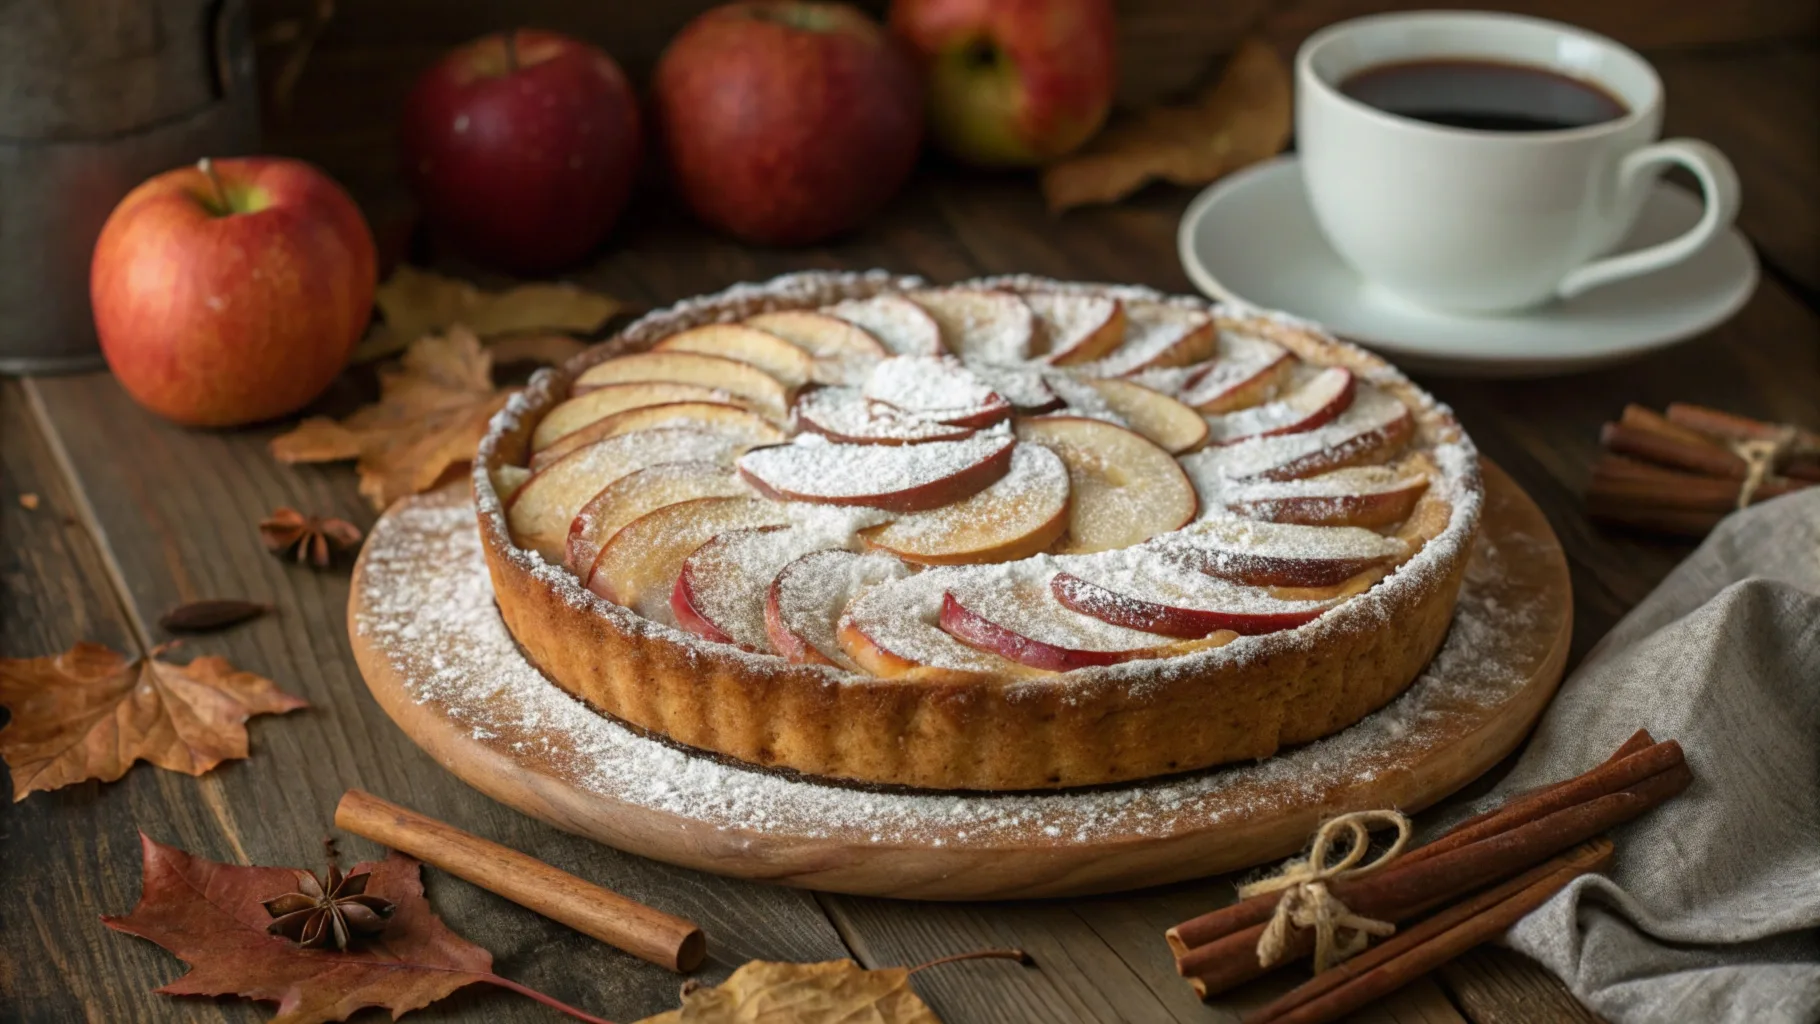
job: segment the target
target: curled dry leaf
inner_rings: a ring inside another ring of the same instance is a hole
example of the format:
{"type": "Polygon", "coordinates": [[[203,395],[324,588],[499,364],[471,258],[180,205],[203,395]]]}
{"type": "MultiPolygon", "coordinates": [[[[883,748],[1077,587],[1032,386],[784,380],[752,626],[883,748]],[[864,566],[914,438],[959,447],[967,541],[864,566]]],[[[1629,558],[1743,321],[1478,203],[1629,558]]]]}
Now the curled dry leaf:
{"type": "Polygon", "coordinates": [[[1272,46],[1254,38],[1239,45],[1218,81],[1188,105],[1156,107],[1116,121],[1084,148],[1045,168],[1040,184],[1050,210],[1059,211],[1083,204],[1114,202],[1157,178],[1186,186],[1203,185],[1228,173],[1276,154],[1287,141],[1291,130],[1291,85],[1288,70],[1272,46]]]}
{"type": "Polygon", "coordinates": [[[182,666],[156,659],[162,648],[133,661],[105,646],[83,642],[56,656],[26,659],[0,659],[0,705],[10,709],[13,719],[0,731],[0,754],[11,770],[15,801],[36,790],[50,790],[88,779],[113,781],[141,758],[163,768],[200,776],[226,759],[247,757],[246,720],[254,714],[281,713],[307,706],[305,701],[280,691],[270,679],[238,670],[222,657],[200,657],[182,666]]]}
{"type": "Polygon", "coordinates": [[[298,887],[304,872],[289,868],[219,864],[142,836],[143,874],[141,900],[129,915],[101,918],[109,928],[152,941],[191,965],[188,973],[156,990],[167,995],[235,995],[279,1004],[272,1024],[316,1024],[341,1020],[364,1007],[385,1007],[395,1018],[479,981],[513,990],[586,1022],[607,1023],[492,973],[491,953],[456,934],[432,911],[423,893],[419,862],[395,852],[382,861],[355,865],[347,879],[365,877],[363,893],[391,906],[384,928],[355,950],[308,949],[270,931],[274,920],[265,903],[298,887]]]}
{"type": "Polygon", "coordinates": [[[360,345],[353,358],[355,362],[371,361],[400,351],[417,338],[459,325],[488,341],[510,335],[557,332],[589,333],[596,330],[625,306],[617,300],[564,283],[531,283],[500,292],[486,292],[467,282],[402,264],[376,291],[375,302],[383,320],[360,345]]]}
{"type": "Polygon", "coordinates": [[[285,463],[357,460],[360,492],[380,511],[400,498],[430,489],[451,469],[470,461],[492,415],[505,404],[509,394],[495,389],[491,377],[492,357],[470,330],[456,327],[443,336],[425,336],[410,344],[399,364],[380,368],[381,399],[340,421],[314,416],[271,442],[272,455],[285,463]]]}
{"type": "Polygon", "coordinates": [[[685,985],[680,1008],[637,1022],[643,1024],[842,1024],[862,1020],[876,1024],[939,1024],[939,1019],[909,986],[909,976],[923,969],[961,960],[988,958],[1013,960],[1029,966],[1032,959],[1021,950],[987,950],[944,958],[913,968],[864,969],[849,959],[816,963],[747,962],[717,987],[685,985]]]}

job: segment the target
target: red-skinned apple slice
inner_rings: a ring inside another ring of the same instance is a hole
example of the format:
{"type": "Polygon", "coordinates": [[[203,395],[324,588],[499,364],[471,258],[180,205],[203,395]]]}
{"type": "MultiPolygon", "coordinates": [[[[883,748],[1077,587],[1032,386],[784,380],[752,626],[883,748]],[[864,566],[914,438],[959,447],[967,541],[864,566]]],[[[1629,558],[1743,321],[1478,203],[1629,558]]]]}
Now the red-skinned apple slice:
{"type": "Polygon", "coordinates": [[[1368,571],[1392,565],[1409,555],[1409,543],[1356,527],[1319,527],[1230,519],[1198,521],[1176,534],[1155,541],[1155,551],[1189,568],[1221,578],[1256,586],[1315,588],[1335,586],[1368,571]]]}
{"type": "Polygon", "coordinates": [[[777,335],[751,327],[734,324],[709,324],[683,331],[662,340],[652,350],[659,352],[688,352],[730,359],[757,367],[789,388],[799,387],[808,382],[814,370],[814,362],[809,353],[777,335]]]}
{"type": "Polygon", "coordinates": [[[934,319],[920,306],[901,295],[881,294],[870,298],[849,300],[824,308],[822,312],[854,324],[878,339],[891,354],[902,356],[929,356],[942,354],[944,350],[940,328],[934,319]]]}
{"type": "Polygon", "coordinates": [[[785,310],[758,314],[744,319],[743,324],[778,336],[809,353],[814,362],[811,378],[815,383],[859,386],[875,363],[890,354],[883,344],[869,332],[855,324],[827,314],[808,310],[785,310]]]}
{"type": "Polygon", "coordinates": [[[604,361],[584,371],[572,385],[572,394],[579,395],[601,385],[654,381],[690,384],[721,390],[733,395],[736,400],[781,420],[788,407],[788,390],[783,383],[753,365],[724,357],[677,351],[661,352],[652,351],[621,356],[604,361]]]}
{"type": "Polygon", "coordinates": [[[606,385],[581,393],[554,406],[539,422],[533,433],[532,446],[534,451],[545,449],[563,437],[595,421],[626,410],[655,405],[700,401],[740,404],[731,393],[716,388],[667,382],[639,382],[606,385]]]}
{"type": "Polygon", "coordinates": [[[939,622],[940,629],[969,646],[1035,669],[1057,672],[1179,653],[1180,647],[1149,633],[1120,626],[1074,611],[1057,601],[1049,585],[1053,572],[1030,578],[1006,576],[964,581],[945,592],[939,622]]]}
{"type": "Polygon", "coordinates": [[[777,505],[758,499],[734,497],[709,497],[667,504],[627,524],[603,546],[587,578],[587,587],[603,598],[626,607],[644,617],[670,625],[677,625],[669,602],[686,557],[717,535],[737,529],[786,524],[787,518],[777,505]]]}
{"type": "Polygon", "coordinates": [[[788,435],[765,419],[737,405],[711,402],[679,402],[629,409],[604,417],[566,435],[534,454],[531,463],[533,469],[546,465],[581,447],[612,437],[636,431],[664,428],[686,428],[728,436],[747,446],[781,443],[788,435]]]}
{"type": "Polygon", "coordinates": [[[1017,414],[1032,415],[1058,410],[1064,404],[1059,395],[1050,387],[1041,370],[1033,366],[1015,366],[975,363],[967,368],[1008,402],[1017,414]]]}
{"type": "Polygon", "coordinates": [[[1022,296],[1035,314],[1038,326],[1039,345],[1045,352],[1044,358],[1053,365],[1062,366],[1090,363],[1101,358],[1121,343],[1125,338],[1126,320],[1123,306],[1118,300],[1103,296],[1057,292],[1029,292],[1022,296]]]}
{"type": "Polygon", "coordinates": [[[780,570],[767,588],[764,603],[765,627],[771,648],[791,662],[834,665],[853,671],[862,669],[840,646],[836,630],[843,611],[860,595],[875,586],[908,576],[911,570],[893,557],[873,553],[863,554],[842,550],[823,550],[806,553],[780,570]]]}
{"type": "Polygon", "coordinates": [[[965,678],[985,674],[1034,675],[1029,669],[997,655],[968,646],[942,630],[938,624],[947,584],[963,579],[964,570],[937,567],[904,578],[875,586],[853,599],[836,625],[840,648],[865,673],[886,678],[908,676],[936,681],[957,677],[965,678]]]}
{"type": "Polygon", "coordinates": [[[1184,366],[1213,357],[1218,347],[1218,332],[1212,316],[1205,311],[1171,303],[1143,300],[1124,302],[1126,321],[1125,335],[1120,345],[1100,360],[1082,367],[1095,376],[1126,376],[1152,369],[1184,366]]]}
{"type": "Polygon", "coordinates": [[[972,564],[1011,561],[1033,555],[1050,547],[1068,528],[1070,484],[1068,472],[1058,455],[1040,445],[1020,444],[1013,450],[1010,470],[1000,480],[965,500],[936,509],[909,514],[860,532],[866,544],[910,562],[926,564],[972,564]]]}
{"type": "Polygon", "coordinates": [[[668,504],[700,498],[750,496],[751,492],[729,466],[709,461],[681,461],[655,464],[622,477],[605,486],[579,510],[572,521],[566,547],[564,565],[580,579],[586,579],[602,546],[631,521],[668,504]]]}
{"type": "Polygon", "coordinates": [[[755,651],[772,653],[766,622],[766,596],[772,582],[783,568],[811,551],[838,550],[837,538],[818,530],[787,526],[766,526],[724,532],[705,543],[685,559],[671,596],[671,609],[681,627],[702,636],[755,651]]]}
{"type": "Polygon", "coordinates": [[[865,398],[858,388],[834,386],[812,389],[800,394],[791,412],[799,428],[817,433],[841,443],[895,445],[961,440],[974,433],[971,428],[950,425],[914,416],[865,398]]]}
{"type": "Polygon", "coordinates": [[[1134,431],[1100,420],[1066,415],[1019,419],[1015,427],[1019,440],[1043,445],[1058,454],[1068,470],[1071,491],[1068,532],[1052,550],[1061,553],[1084,553],[1131,546],[1192,521],[1198,510],[1198,497],[1189,479],[1173,456],[1134,431]]]}
{"type": "Polygon", "coordinates": [[[1240,515],[1259,520],[1315,526],[1383,527],[1406,519],[1428,486],[1428,475],[1420,468],[1426,457],[1402,467],[1368,466],[1352,467],[1298,480],[1261,482],[1236,488],[1226,495],[1227,508],[1240,515]]]}
{"type": "Polygon", "coordinates": [[[538,469],[506,502],[508,524],[515,543],[540,553],[548,562],[559,563],[565,554],[570,527],[578,511],[605,486],[630,473],[658,463],[685,461],[729,462],[745,447],[734,438],[691,429],[665,428],[619,435],[578,449],[538,469]]]}
{"type": "Polygon", "coordinates": [[[1298,365],[1296,358],[1281,346],[1269,341],[1221,331],[1218,340],[1218,351],[1206,367],[1190,377],[1176,397],[1205,414],[1227,413],[1257,405],[1270,399],[1298,365]]]}
{"type": "Polygon", "coordinates": [[[1004,476],[1010,467],[1015,440],[1005,434],[977,434],[964,440],[899,446],[801,443],[754,449],[740,458],[737,466],[744,479],[760,493],[780,500],[869,507],[899,512],[919,512],[969,498],[1004,476]]]}
{"type": "Polygon", "coordinates": [[[1108,565],[1084,564],[1058,573],[1050,582],[1055,598],[1065,607],[1109,623],[1136,630],[1185,639],[1202,638],[1224,629],[1243,635],[1257,635],[1298,627],[1318,617],[1338,600],[1300,601],[1282,600],[1261,589],[1243,586],[1175,566],[1136,548],[1108,565]]]}
{"type": "Polygon", "coordinates": [[[1337,419],[1350,405],[1355,395],[1355,378],[1349,370],[1338,366],[1308,371],[1303,381],[1281,399],[1235,412],[1209,418],[1210,440],[1217,445],[1229,445],[1254,437],[1269,437],[1308,431],[1337,419]]]}
{"type": "Polygon", "coordinates": [[[1097,392],[1105,407],[1132,429],[1171,454],[1179,454],[1199,448],[1208,439],[1209,427],[1205,418],[1189,406],[1159,391],[1128,380],[1110,379],[1084,379],[1081,383],[1097,392]]]}
{"type": "Polygon", "coordinates": [[[944,346],[949,352],[972,361],[1012,365],[1021,363],[1030,356],[1035,325],[1031,308],[1017,294],[998,290],[963,288],[936,288],[911,292],[908,297],[928,312],[938,325],[944,346]]]}
{"type": "Polygon", "coordinates": [[[900,357],[885,360],[876,365],[861,390],[866,399],[882,403],[907,414],[947,424],[972,428],[985,427],[1008,418],[1012,411],[1011,404],[977,375],[952,356],[900,357]]]}
{"type": "Polygon", "coordinates": [[[1228,446],[1208,448],[1184,457],[1183,463],[1197,479],[1209,474],[1226,486],[1269,480],[1291,480],[1352,466],[1385,461],[1414,434],[1415,422],[1410,409],[1394,396],[1371,385],[1358,384],[1352,405],[1335,420],[1314,430],[1270,437],[1257,437],[1228,446]]]}

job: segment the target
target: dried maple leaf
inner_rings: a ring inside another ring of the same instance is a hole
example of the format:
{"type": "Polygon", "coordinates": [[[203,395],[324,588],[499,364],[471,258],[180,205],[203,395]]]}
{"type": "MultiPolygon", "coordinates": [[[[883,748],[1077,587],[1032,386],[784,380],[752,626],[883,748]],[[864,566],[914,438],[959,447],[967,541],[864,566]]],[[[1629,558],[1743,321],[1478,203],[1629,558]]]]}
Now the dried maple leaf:
{"type": "Polygon", "coordinates": [[[862,1020],[876,1024],[941,1024],[936,1016],[909,986],[909,976],[927,968],[960,960],[985,958],[1012,959],[1029,966],[1031,959],[1022,950],[987,950],[944,958],[912,968],[864,969],[849,959],[816,963],[747,962],[718,987],[684,987],[681,1008],[641,1020],[638,1024],[844,1024],[862,1020]]]}
{"type": "Polygon", "coordinates": [[[1291,131],[1291,85],[1288,71],[1272,46],[1253,38],[1239,45],[1218,81],[1188,105],[1155,107],[1114,123],[1081,150],[1045,168],[1040,184],[1050,210],[1057,211],[1084,204],[1118,201],[1156,178],[1182,185],[1201,185],[1279,152],[1291,131]]]}
{"type": "Polygon", "coordinates": [[[154,649],[151,656],[130,660],[105,646],[83,642],[58,655],[26,659],[0,659],[0,705],[10,709],[13,719],[0,731],[0,757],[10,766],[16,802],[35,790],[50,790],[89,779],[115,781],[137,760],[197,776],[227,759],[246,758],[249,746],[244,722],[254,714],[281,713],[307,706],[306,702],[280,691],[270,679],[236,669],[223,657],[198,657],[184,667],[156,659],[165,648],[154,649]]]}
{"type": "Polygon", "coordinates": [[[486,292],[469,283],[402,264],[376,291],[375,302],[384,321],[362,341],[353,358],[358,363],[396,353],[421,336],[461,325],[487,340],[507,335],[538,332],[593,332],[625,306],[617,300],[564,283],[530,283],[501,292],[486,292]]]}
{"type": "Polygon", "coordinates": [[[360,492],[380,511],[400,498],[432,488],[452,467],[470,461],[492,415],[505,403],[510,393],[496,390],[491,379],[492,357],[470,330],[456,327],[443,336],[424,336],[411,344],[399,364],[380,369],[381,399],[340,421],[314,416],[270,442],[273,455],[285,463],[357,460],[360,492]]]}
{"type": "Polygon", "coordinates": [[[366,891],[389,899],[395,906],[384,930],[357,951],[306,949],[268,931],[272,918],[261,902],[291,890],[298,882],[295,868],[228,866],[158,843],[142,834],[143,872],[141,900],[129,915],[102,917],[107,927],[153,941],[191,965],[188,973],[155,991],[171,995],[236,995],[279,1004],[271,1024],[315,1024],[342,1020],[362,1007],[385,1007],[396,1017],[440,999],[469,984],[484,982],[519,992],[584,1021],[608,1023],[491,973],[490,952],[460,937],[434,914],[423,894],[418,861],[394,852],[381,862],[357,864],[351,873],[370,871],[366,891]]]}

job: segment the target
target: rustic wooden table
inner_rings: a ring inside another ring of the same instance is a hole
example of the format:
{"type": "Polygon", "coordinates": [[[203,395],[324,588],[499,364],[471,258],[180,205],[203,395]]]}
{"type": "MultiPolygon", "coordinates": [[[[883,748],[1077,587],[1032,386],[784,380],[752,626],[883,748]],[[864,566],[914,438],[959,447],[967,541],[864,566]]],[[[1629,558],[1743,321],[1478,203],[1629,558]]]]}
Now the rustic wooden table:
{"type": "MultiPolygon", "coordinates": [[[[711,936],[710,982],[749,958],[812,960],[850,956],[869,966],[908,964],[977,947],[1017,945],[1035,954],[1037,970],[983,961],[919,975],[916,987],[946,1021],[1234,1021],[1233,1006],[1203,1007],[1175,974],[1160,934],[1168,924],[1232,898],[1230,881],[1218,879],[1119,896],[1051,902],[934,905],[810,893],[677,870],[564,834],[478,796],[412,746],[372,703],[355,671],[344,628],[346,573],[314,573],[275,560],[262,549],[252,524],[278,504],[372,521],[346,467],[281,467],[265,451],[274,428],[210,434],[172,428],[136,408],[107,375],[0,382],[0,654],[45,655],[84,639],[141,652],[168,639],[153,624],[163,610],[191,598],[232,595],[272,601],[280,611],[247,627],[186,643],[190,653],[222,654],[312,702],[311,710],[252,723],[252,756],[197,779],[140,766],[115,784],[77,784],[0,810],[0,1019],[39,1021],[261,1020],[251,1004],[148,995],[183,969],[154,945],[105,930],[96,915],[130,909],[140,891],[136,830],[216,860],[247,864],[315,864],[338,797],[358,785],[701,923],[711,936]]],[[[1654,53],[1668,83],[1670,132],[1709,138],[1737,161],[1747,195],[1742,220],[1768,271],[1754,299],[1733,321],[1703,337],[1640,362],[1587,375],[1523,383],[1422,380],[1455,408],[1484,451],[1512,472],[1544,508],[1571,556],[1576,598],[1576,661],[1689,550],[1689,544],[1611,532],[1589,524],[1578,508],[1600,425],[1628,402],[1696,401],[1776,420],[1820,420],[1820,54],[1811,42],[1763,42],[1654,53]]],[[[602,258],[575,279],[649,305],[793,269],[889,267],[942,281],[1009,270],[1191,290],[1175,259],[1174,228],[1190,192],[1157,188],[1122,206],[1047,217],[1026,178],[970,176],[932,165],[877,223],[836,245],[787,252],[743,248],[702,232],[660,202],[647,202],[602,258]]],[[[620,1021],[674,1006],[678,979],[433,869],[426,880],[433,907],[460,932],[495,952],[499,972],[620,1021]]],[[[1479,950],[1358,1016],[1362,1021],[1519,1022],[1591,1019],[1541,968],[1506,950],[1479,950]]],[[[547,1022],[550,1012],[498,990],[475,986],[412,1018],[547,1022]]],[[[313,134],[307,119],[277,144],[317,159],[361,187],[363,135],[313,134]]],[[[350,378],[325,403],[345,410],[371,383],[350,378]]],[[[364,858],[373,845],[349,839],[346,852],[364,858]]]]}

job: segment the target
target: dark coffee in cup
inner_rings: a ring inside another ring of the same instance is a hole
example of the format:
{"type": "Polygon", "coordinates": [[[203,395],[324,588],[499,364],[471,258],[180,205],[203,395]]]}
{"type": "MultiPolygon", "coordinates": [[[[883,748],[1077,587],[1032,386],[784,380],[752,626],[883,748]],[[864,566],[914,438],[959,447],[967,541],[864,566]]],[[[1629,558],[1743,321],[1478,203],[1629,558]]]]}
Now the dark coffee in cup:
{"type": "Polygon", "coordinates": [[[1449,127],[1498,132],[1537,132],[1580,128],[1616,120],[1628,114],[1627,105],[1596,84],[1537,66],[1469,59],[1423,59],[1375,65],[1352,74],[1338,83],[1342,94],[1388,113],[1449,127]]]}

